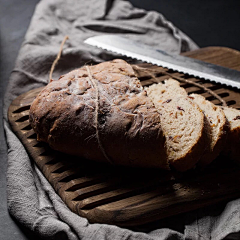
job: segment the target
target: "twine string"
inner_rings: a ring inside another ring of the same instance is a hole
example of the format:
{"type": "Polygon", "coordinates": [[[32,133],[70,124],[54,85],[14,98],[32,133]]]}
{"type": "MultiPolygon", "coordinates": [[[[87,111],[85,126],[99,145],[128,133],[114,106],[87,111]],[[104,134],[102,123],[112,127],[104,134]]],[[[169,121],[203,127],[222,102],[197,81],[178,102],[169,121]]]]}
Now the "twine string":
{"type": "Polygon", "coordinates": [[[95,120],[96,136],[98,143],[99,146],[104,156],[107,159],[108,163],[109,161],[112,165],[113,163],[109,157],[108,156],[104,148],[100,139],[99,132],[98,124],[99,122],[99,118],[98,120],[99,114],[98,115],[99,109],[99,89],[96,82],[91,73],[89,66],[85,66],[88,73],[88,76],[90,80],[93,87],[94,88],[95,88],[96,95],[95,96],[95,120]]]}
{"type": "Polygon", "coordinates": [[[49,83],[52,79],[52,75],[56,65],[57,65],[58,62],[61,56],[65,42],[68,41],[66,40],[70,38],[67,36],[65,36],[60,46],[60,49],[51,67],[49,75],[49,83]]]}

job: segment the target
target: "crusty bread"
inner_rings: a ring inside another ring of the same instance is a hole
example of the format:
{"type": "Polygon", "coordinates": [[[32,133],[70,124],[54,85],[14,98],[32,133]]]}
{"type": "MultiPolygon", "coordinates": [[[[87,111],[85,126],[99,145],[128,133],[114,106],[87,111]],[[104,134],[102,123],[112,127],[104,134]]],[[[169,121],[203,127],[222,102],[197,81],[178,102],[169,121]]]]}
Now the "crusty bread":
{"type": "Polygon", "coordinates": [[[230,126],[230,130],[228,136],[227,143],[224,149],[224,153],[229,155],[231,159],[235,160],[236,162],[240,163],[240,111],[234,108],[228,107],[222,107],[230,126]]]}
{"type": "Polygon", "coordinates": [[[219,155],[222,150],[224,146],[226,141],[227,135],[229,129],[229,125],[227,120],[223,111],[220,107],[215,105],[209,101],[204,98],[203,96],[196,94],[191,94],[189,97],[196,103],[197,103],[200,108],[204,113],[206,117],[209,128],[208,134],[209,133],[210,142],[209,146],[205,151],[198,163],[199,166],[203,167],[209,164],[219,155]]]}
{"type": "Polygon", "coordinates": [[[46,86],[36,98],[32,104],[30,110],[30,121],[39,141],[47,142],[53,149],[70,154],[85,157],[92,160],[110,162],[114,164],[131,166],[148,167],[168,168],[167,160],[164,147],[164,137],[161,128],[160,117],[158,112],[137,79],[131,66],[122,60],[115,60],[110,62],[105,62],[94,66],[84,67],[73,71],[63,76],[57,81],[53,81],[46,86]]]}
{"type": "Polygon", "coordinates": [[[205,130],[204,115],[196,103],[193,102],[187,95],[186,91],[180,87],[179,82],[172,79],[165,81],[165,85],[161,83],[152,85],[146,88],[148,96],[150,97],[157,108],[161,116],[162,129],[166,138],[166,144],[168,159],[170,164],[179,171],[185,171],[194,167],[204,152],[206,139],[205,130]]]}

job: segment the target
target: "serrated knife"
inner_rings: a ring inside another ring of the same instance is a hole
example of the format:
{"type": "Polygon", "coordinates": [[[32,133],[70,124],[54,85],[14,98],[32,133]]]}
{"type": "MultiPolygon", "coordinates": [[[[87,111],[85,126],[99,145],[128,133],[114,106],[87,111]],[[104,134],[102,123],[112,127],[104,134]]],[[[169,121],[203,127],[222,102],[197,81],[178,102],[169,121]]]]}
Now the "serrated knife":
{"type": "Polygon", "coordinates": [[[202,61],[187,57],[178,55],[171,54],[136,41],[131,40],[126,38],[114,35],[101,35],[86,39],[84,43],[94,46],[135,59],[170,69],[187,74],[202,78],[229,86],[236,87],[240,90],[240,71],[235,70],[208,63],[202,61]]]}

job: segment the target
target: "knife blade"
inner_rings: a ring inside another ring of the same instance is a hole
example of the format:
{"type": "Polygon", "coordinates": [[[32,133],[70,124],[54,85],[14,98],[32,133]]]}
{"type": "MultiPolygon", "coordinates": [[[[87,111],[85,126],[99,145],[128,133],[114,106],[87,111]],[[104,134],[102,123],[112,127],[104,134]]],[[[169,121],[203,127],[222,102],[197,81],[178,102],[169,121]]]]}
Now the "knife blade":
{"type": "Polygon", "coordinates": [[[91,37],[85,40],[84,42],[90,45],[94,46],[132,58],[163,67],[187,74],[197,77],[234,87],[240,88],[240,71],[235,70],[216,65],[199,60],[179,55],[170,54],[159,49],[154,48],[142,43],[135,41],[122,37],[114,35],[101,35],[99,36],[91,37]]]}

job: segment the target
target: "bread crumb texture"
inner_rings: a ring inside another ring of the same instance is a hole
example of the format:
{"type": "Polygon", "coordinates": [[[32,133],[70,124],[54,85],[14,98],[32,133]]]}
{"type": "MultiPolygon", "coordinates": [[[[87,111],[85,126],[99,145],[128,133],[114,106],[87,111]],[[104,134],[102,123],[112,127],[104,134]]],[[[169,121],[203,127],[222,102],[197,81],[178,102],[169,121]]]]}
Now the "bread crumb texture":
{"type": "Polygon", "coordinates": [[[147,93],[160,113],[163,132],[166,138],[166,146],[169,163],[175,168],[180,171],[185,171],[194,167],[203,153],[205,147],[204,140],[205,142],[204,129],[204,115],[196,103],[195,103],[189,98],[185,89],[181,88],[179,82],[173,79],[169,79],[163,83],[154,84],[147,88],[146,87],[147,93]]]}

